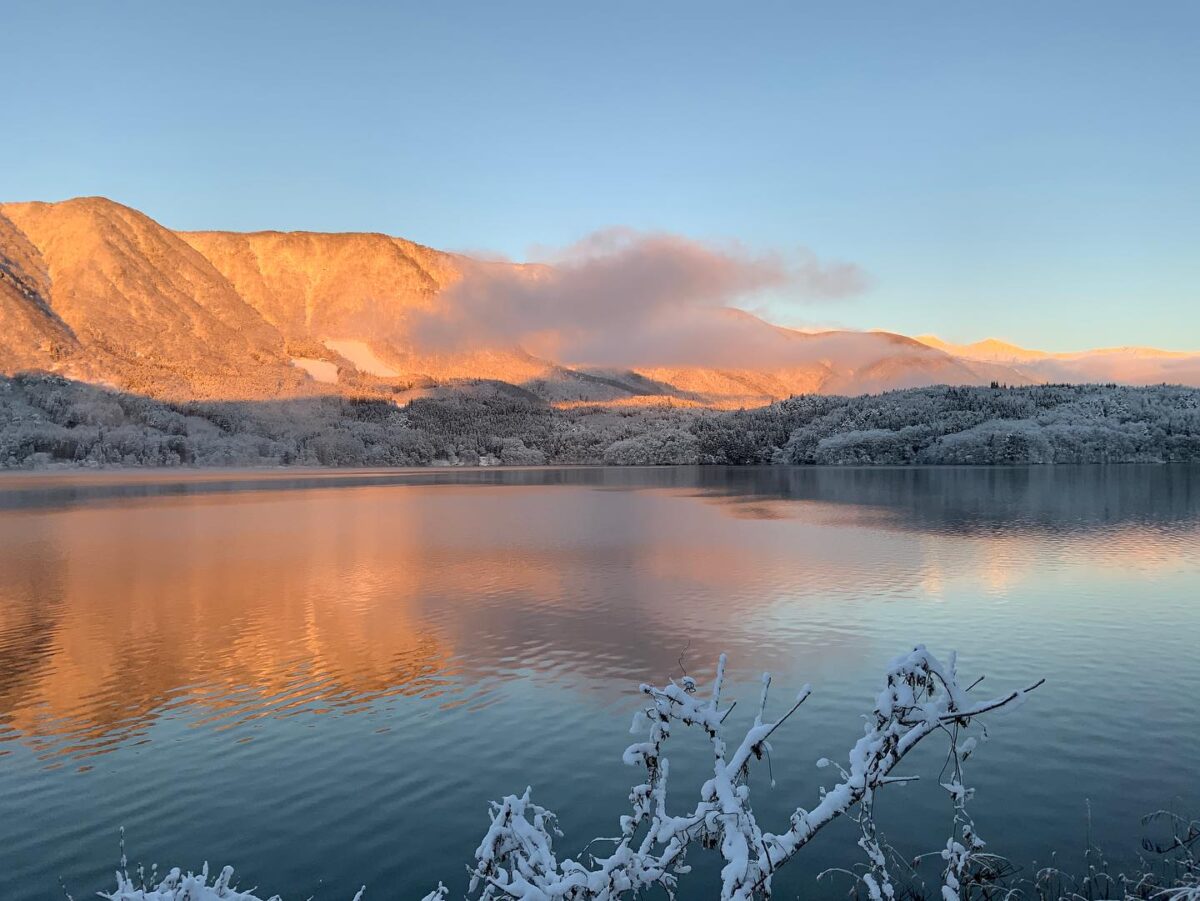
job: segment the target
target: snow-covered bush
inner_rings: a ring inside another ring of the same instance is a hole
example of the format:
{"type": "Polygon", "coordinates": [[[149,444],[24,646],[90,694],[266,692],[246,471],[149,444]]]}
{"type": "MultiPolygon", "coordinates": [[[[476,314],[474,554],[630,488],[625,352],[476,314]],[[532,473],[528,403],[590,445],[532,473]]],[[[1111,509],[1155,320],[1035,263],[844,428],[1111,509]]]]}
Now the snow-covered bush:
{"type": "Polygon", "coordinates": [[[763,409],[736,414],[751,431],[756,422],[773,425],[791,419],[796,423],[775,459],[784,464],[995,464],[1135,462],[1179,462],[1200,460],[1200,389],[1165,386],[1138,388],[1110,385],[1044,385],[1013,388],[939,387],[902,390],[850,398],[827,398],[824,405],[813,404],[810,398],[794,398],[763,409]]]}
{"type": "Polygon", "coordinates": [[[902,430],[874,429],[856,430],[832,435],[820,440],[813,451],[814,463],[836,465],[859,464],[905,464],[914,462],[916,441],[906,433],[923,427],[907,427],[902,430]]]}
{"type": "Polygon", "coordinates": [[[920,454],[925,461],[947,464],[988,464],[1041,463],[1054,462],[1054,453],[1049,436],[1037,423],[1018,420],[990,420],[965,430],[944,435],[920,454]]]}
{"type": "MultiPolygon", "coordinates": [[[[555,813],[533,802],[531,789],[491,804],[489,826],[469,867],[468,898],[477,901],[616,901],[651,896],[678,897],[678,877],[689,871],[687,856],[695,846],[721,854],[720,886],[689,890],[688,897],[746,901],[771,897],[773,876],[834,820],[845,816],[857,825],[863,861],[854,871],[836,871],[855,879],[854,896],[879,901],[930,895],[928,885],[894,879],[890,868],[896,857],[877,827],[873,812],[879,791],[918,779],[918,775],[894,772],[921,741],[938,734],[949,744],[938,782],[949,798],[949,834],[929,856],[939,859],[937,893],[943,901],[1024,897],[1052,901],[1110,898],[1131,901],[1200,901],[1200,822],[1162,810],[1142,820],[1158,834],[1142,843],[1156,858],[1129,874],[1113,871],[1097,848],[1089,848],[1086,872],[1078,877],[1052,866],[1015,880],[1007,861],[986,851],[967,807],[974,793],[965,780],[964,765],[978,744],[972,729],[979,717],[1020,702],[1043,682],[983,700],[971,693],[983,679],[961,683],[953,653],[944,663],[920,645],[891,663],[858,739],[843,766],[821,758],[816,766],[836,768],[841,781],[821,792],[813,808],[797,807],[779,831],[764,830],[751,807],[749,778],[752,765],[771,753],[770,738],[812,694],[806,685],[774,720],[766,718],[770,675],[764,674],[754,720],[740,737],[727,735],[726,722],[735,704],[724,700],[726,659],[721,655],[711,690],[702,694],[695,679],[685,676],[661,686],[641,685],[647,704],[635,714],[632,731],[642,737],[623,752],[624,763],[644,770],[645,778],[630,791],[631,813],[621,817],[613,838],[595,838],[583,847],[612,846],[609,853],[586,852],[577,859],[559,856],[554,843],[562,836],[555,813]],[[712,771],[699,787],[694,807],[675,812],[668,810],[669,738],[677,727],[699,730],[711,748],[712,771]]],[[[206,864],[199,873],[130,871],[122,849],[115,890],[99,894],[110,901],[263,901],[259,895],[237,889],[230,866],[212,877],[206,864]]],[[[449,901],[450,891],[441,884],[420,901],[449,901]]]]}
{"type": "MultiPolygon", "coordinates": [[[[114,892],[102,892],[98,895],[110,901],[263,901],[251,892],[240,892],[233,884],[234,871],[232,867],[226,867],[210,881],[207,863],[199,873],[184,873],[177,868],[171,870],[160,880],[145,881],[144,874],[139,878],[132,877],[124,867],[116,873],[117,886],[114,892]]],[[[280,901],[277,895],[268,901],[280,901]]],[[[361,891],[354,901],[361,897],[361,891]]]]}
{"type": "Polygon", "coordinates": [[[1015,388],[931,387],[857,397],[799,396],[761,408],[726,412],[666,404],[613,408],[592,405],[556,407],[522,389],[500,383],[461,387],[399,406],[388,399],[325,396],[284,400],[168,403],[45,374],[0,377],[0,468],[50,465],[199,466],[312,465],[339,466],[405,466],[499,460],[507,465],[566,464],[866,464],[1176,462],[1200,461],[1200,390],[1193,388],[1047,385],[1015,388]]]}
{"type": "Polygon", "coordinates": [[[546,460],[545,454],[540,450],[527,447],[520,438],[504,438],[499,440],[499,457],[502,464],[509,466],[533,466],[545,464],[546,460]]]}
{"type": "Polygon", "coordinates": [[[724,861],[720,887],[705,896],[733,901],[770,898],[773,875],[835,819],[856,811],[866,863],[859,879],[871,899],[894,898],[895,889],[872,813],[875,796],[884,786],[913,779],[892,772],[923,739],[938,733],[948,738],[953,765],[943,786],[951,798],[952,830],[943,850],[942,894],[949,901],[959,898],[971,884],[987,880],[994,871],[966,808],[971,793],[962,780],[962,766],[976,744],[966,733],[977,717],[1017,702],[1040,683],[982,701],[969,693],[979,680],[965,687],[958,680],[954,654],[945,665],[920,645],[891,664],[860,739],[851,750],[839,784],[824,792],[812,809],[798,807],[780,831],[763,830],[751,807],[749,777],[752,763],[770,752],[769,737],[792,716],[812,692],[806,685],[777,720],[766,719],[770,675],[763,675],[759,707],[753,724],[740,739],[729,740],[724,725],[732,706],[721,703],[726,662],[722,654],[710,693],[702,696],[695,681],[687,677],[661,687],[641,686],[649,704],[634,717],[634,732],[646,727],[649,736],[625,749],[624,762],[645,769],[646,780],[630,791],[631,813],[621,818],[611,853],[588,852],[582,859],[559,857],[553,846],[560,834],[554,813],[532,801],[530,789],[492,804],[490,827],[476,851],[468,896],[483,901],[518,898],[528,901],[609,901],[637,896],[656,886],[673,896],[679,876],[688,871],[686,856],[695,844],[718,850],[724,861]],[[668,810],[669,761],[666,745],[676,725],[700,729],[712,747],[713,769],[692,809],[674,813],[668,810]]]}
{"type": "Polygon", "coordinates": [[[651,432],[613,442],[604,452],[603,462],[608,465],[665,465],[696,464],[699,453],[699,442],[691,432],[676,428],[658,432],[651,432]]]}

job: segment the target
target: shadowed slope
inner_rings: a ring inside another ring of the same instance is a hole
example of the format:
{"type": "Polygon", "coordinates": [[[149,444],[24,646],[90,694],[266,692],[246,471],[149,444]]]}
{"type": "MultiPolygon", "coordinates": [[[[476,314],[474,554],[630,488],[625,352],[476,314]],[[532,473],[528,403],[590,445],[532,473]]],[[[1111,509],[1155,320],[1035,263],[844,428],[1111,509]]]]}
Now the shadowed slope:
{"type": "Polygon", "coordinates": [[[79,346],[72,331],[54,312],[49,304],[50,284],[49,275],[38,251],[8,218],[0,214],[0,357],[12,368],[43,368],[55,370],[63,367],[78,354],[79,346]]]}

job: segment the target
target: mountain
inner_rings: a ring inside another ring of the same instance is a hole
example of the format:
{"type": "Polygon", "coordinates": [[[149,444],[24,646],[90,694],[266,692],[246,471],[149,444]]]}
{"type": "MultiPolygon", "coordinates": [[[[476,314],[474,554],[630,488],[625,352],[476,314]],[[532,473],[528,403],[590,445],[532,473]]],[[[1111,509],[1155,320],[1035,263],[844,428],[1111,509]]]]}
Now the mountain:
{"type": "Polygon", "coordinates": [[[254,396],[303,390],[305,377],[290,364],[280,334],[243,300],[214,266],[176,235],[137,211],[101,199],[89,198],[57,204],[29,203],[0,205],[0,233],[9,237],[0,250],[15,289],[3,295],[3,319],[20,319],[27,328],[0,336],[5,370],[33,364],[89,380],[102,380],[134,392],[166,396],[254,396]],[[35,348],[28,338],[41,339],[35,348]]]}
{"type": "Polygon", "coordinates": [[[7,218],[0,216],[0,348],[3,365],[9,369],[15,369],[56,365],[57,361],[76,355],[80,351],[75,335],[49,304],[50,280],[38,251],[29,241],[7,218]]]}
{"type": "MultiPolygon", "coordinates": [[[[0,373],[43,370],[164,399],[259,399],[328,394],[405,398],[477,384],[532,395],[563,406],[578,403],[637,404],[660,401],[728,407],[752,406],[797,393],[859,393],[932,384],[1028,383],[1050,379],[1047,361],[918,340],[884,332],[805,332],[778,327],[741,311],[727,310],[721,328],[729,346],[767,349],[760,366],[579,367],[532,355],[519,347],[421,347],[413,323],[446,302],[446,294],[468,271],[507,266],[522,278],[539,278],[546,267],[481,262],[378,233],[173,232],[142,213],[102,197],[53,202],[0,203],[0,373]]],[[[1191,377],[1197,357],[1154,358],[1151,381],[1170,367],[1191,377]]],[[[1106,370],[1092,357],[1079,372],[1114,371],[1125,358],[1117,355],[1106,370]]],[[[1079,366],[1078,361],[1052,357],[1057,366],[1079,366]]]]}
{"type": "Polygon", "coordinates": [[[968,362],[997,364],[1010,367],[1031,381],[1079,383],[1087,382],[1133,384],[1180,384],[1200,387],[1200,353],[1177,352],[1137,346],[1128,346],[1063,353],[1052,353],[1024,348],[995,339],[988,339],[964,345],[952,344],[931,335],[921,335],[915,340],[968,362]]]}

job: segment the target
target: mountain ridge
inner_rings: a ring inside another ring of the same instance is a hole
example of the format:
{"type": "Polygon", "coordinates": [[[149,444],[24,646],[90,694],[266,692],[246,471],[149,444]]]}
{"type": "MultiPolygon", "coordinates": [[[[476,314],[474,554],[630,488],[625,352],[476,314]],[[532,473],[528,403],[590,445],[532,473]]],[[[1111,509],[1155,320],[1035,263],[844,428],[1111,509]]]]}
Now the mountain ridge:
{"type": "Polygon", "coordinates": [[[994,338],[990,338],[964,345],[945,341],[933,335],[920,335],[915,338],[929,346],[965,360],[1011,366],[1035,381],[1050,382],[1111,382],[1133,384],[1177,383],[1192,386],[1200,385],[1200,354],[1131,345],[1065,352],[1050,352],[1030,349],[994,338]]]}
{"type": "MultiPolygon", "coordinates": [[[[258,399],[330,394],[392,398],[398,402],[433,391],[505,382],[556,404],[674,402],[719,407],[755,406],[799,393],[852,394],[936,384],[1034,383],[1066,370],[1093,371],[1097,366],[1051,355],[1006,359],[979,350],[885,332],[803,332],[774,325],[743,311],[725,310],[729,344],[771,347],[771,362],[756,366],[693,365],[586,366],[535,356],[517,346],[428,348],[417,338],[414,324],[446,303],[447,294],[468,272],[494,271],[535,279],[550,271],[545,265],[484,262],[378,232],[229,231],[172,231],[138,210],[100,196],[53,202],[0,203],[0,373],[41,370],[165,399],[258,399]]],[[[1140,355],[1137,376],[1155,375],[1165,367],[1200,382],[1200,355],[1140,355]]]]}

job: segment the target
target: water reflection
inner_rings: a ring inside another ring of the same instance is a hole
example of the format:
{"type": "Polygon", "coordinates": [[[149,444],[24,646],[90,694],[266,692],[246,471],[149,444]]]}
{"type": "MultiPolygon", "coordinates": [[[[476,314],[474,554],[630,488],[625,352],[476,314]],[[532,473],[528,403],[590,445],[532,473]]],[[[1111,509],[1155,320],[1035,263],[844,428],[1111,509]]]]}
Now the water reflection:
{"type": "Polygon", "coordinates": [[[200,723],[225,724],[301,711],[354,710],[391,696],[441,697],[446,704],[482,702],[494,681],[528,673],[621,682],[671,670],[681,649],[661,636],[686,636],[696,660],[743,646],[766,665],[788,658],[800,641],[815,655],[830,645],[812,640],[813,630],[836,634],[838,601],[915,591],[936,598],[964,574],[998,595],[1039,569],[1025,564],[1086,559],[1091,567],[1123,573],[1179,568],[1197,548],[1200,481],[1194,468],[1157,466],[979,469],[587,469],[214,477],[204,473],[171,483],[160,476],[8,478],[0,486],[0,650],[0,741],[21,738],[45,754],[92,755],[140,736],[154,719],[186,706],[201,710],[200,723]],[[747,615],[771,622],[773,604],[800,597],[808,608],[802,625],[780,620],[765,634],[747,615]],[[950,545],[920,537],[947,534],[968,537],[950,545]],[[638,491],[634,506],[620,495],[638,491]]]}
{"type": "Polygon", "coordinates": [[[654,488],[691,490],[729,500],[735,515],[769,519],[785,513],[772,501],[806,501],[885,509],[898,513],[897,526],[938,531],[989,528],[1050,528],[1060,532],[1130,522],[1169,524],[1194,522],[1200,493],[1194,465],[1114,465],[1110,466],[954,467],[729,467],[616,468],[592,467],[509,469],[439,469],[352,471],[321,470],[171,471],[38,475],[0,474],[0,509],[49,509],[141,499],[191,497],[275,491],[405,486],[590,487],[619,490],[654,488]]]}
{"type": "Polygon", "coordinates": [[[847,505],[858,509],[873,508],[883,514],[873,523],[909,530],[964,534],[1048,530],[1057,534],[1136,524],[1165,528],[1194,526],[1200,504],[1200,484],[1193,466],[1138,466],[926,467],[779,467],[744,469],[700,469],[696,474],[698,487],[726,500],[732,510],[754,518],[787,514],[775,501],[805,501],[847,505]]]}
{"type": "MultiPolygon", "coordinates": [[[[686,668],[703,679],[718,651],[730,652],[732,693],[771,668],[783,693],[806,681],[819,689],[777,746],[776,787],[755,803],[768,822],[785,822],[791,804],[815,796],[817,756],[843,754],[856,737],[881,664],[914,640],[964,651],[964,666],[998,688],[1048,676],[1037,700],[995,727],[1002,737],[979,752],[982,834],[1017,860],[1043,859],[1046,847],[1081,847],[1088,799],[1106,847],[1136,846],[1137,816],[1195,792],[1200,776],[1190,762],[1200,708],[1163,687],[1195,684],[1200,633],[1200,467],[1049,467],[1028,469],[593,469],[336,473],[82,475],[0,478],[0,898],[32,901],[56,890],[61,874],[76,893],[103,885],[120,823],[135,828],[140,856],[167,861],[229,860],[286,897],[351,897],[363,882],[412,898],[458,873],[480,837],[483,800],[534,783],[574,837],[611,832],[630,783],[618,760],[638,684],[686,668]],[[399,841],[414,802],[441,828],[399,841]],[[1103,720],[1096,719],[1096,686],[1103,686],[1103,720]]],[[[906,794],[898,835],[944,835],[943,800],[936,791],[906,794]]],[[[814,853],[814,867],[850,865],[836,845],[814,853]]],[[[811,871],[787,877],[811,888],[811,871]]]]}

